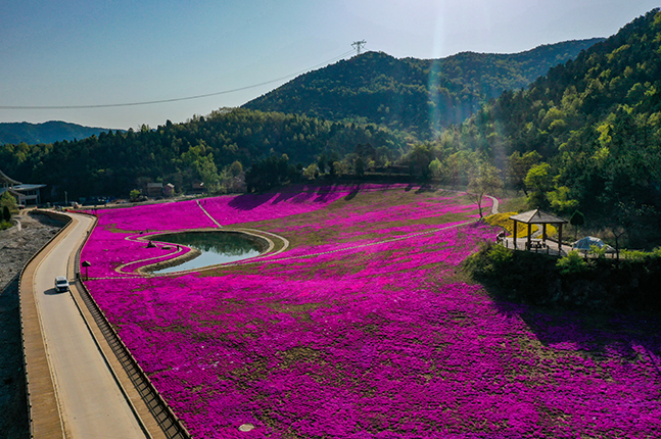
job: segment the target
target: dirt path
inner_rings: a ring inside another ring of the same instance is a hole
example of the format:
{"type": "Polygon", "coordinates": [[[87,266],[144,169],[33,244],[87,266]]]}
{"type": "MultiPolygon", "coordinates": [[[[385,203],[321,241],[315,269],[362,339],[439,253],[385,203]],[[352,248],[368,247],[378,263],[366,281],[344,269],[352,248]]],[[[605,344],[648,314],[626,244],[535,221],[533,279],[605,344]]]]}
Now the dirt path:
{"type": "Polygon", "coordinates": [[[215,220],[211,214],[205,209],[200,201],[201,200],[196,200],[196,203],[205,214],[207,216],[211,219],[211,221],[215,223],[216,224],[218,228],[222,228],[223,226],[215,220]]]}
{"type": "Polygon", "coordinates": [[[488,195],[485,196],[490,199],[492,201],[491,214],[498,214],[499,212],[499,200],[496,198],[492,196],[488,195]]]}

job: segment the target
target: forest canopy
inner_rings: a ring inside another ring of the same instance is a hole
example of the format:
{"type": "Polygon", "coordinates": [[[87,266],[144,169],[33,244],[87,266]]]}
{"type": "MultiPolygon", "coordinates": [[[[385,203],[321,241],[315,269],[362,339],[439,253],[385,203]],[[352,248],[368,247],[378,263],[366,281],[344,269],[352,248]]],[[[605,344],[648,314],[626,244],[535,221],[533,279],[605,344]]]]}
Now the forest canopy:
{"type": "Polygon", "coordinates": [[[107,132],[78,141],[65,141],[48,144],[29,145],[24,143],[0,145],[0,161],[4,170],[20,181],[36,182],[49,185],[50,192],[44,198],[54,200],[62,199],[64,190],[68,192],[70,199],[92,195],[124,195],[147,182],[171,182],[180,190],[189,190],[194,182],[206,182],[208,187],[217,184],[223,172],[236,173],[237,166],[247,169],[256,162],[271,156],[279,157],[286,154],[290,163],[305,165],[316,163],[321,155],[340,156],[353,151],[358,144],[370,144],[378,153],[379,160],[385,161],[401,154],[407,144],[407,136],[368,124],[362,125],[324,121],[303,116],[241,109],[226,109],[217,111],[206,117],[194,117],[185,123],[175,124],[169,122],[154,129],[144,125],[139,129],[126,132],[107,132]]]}

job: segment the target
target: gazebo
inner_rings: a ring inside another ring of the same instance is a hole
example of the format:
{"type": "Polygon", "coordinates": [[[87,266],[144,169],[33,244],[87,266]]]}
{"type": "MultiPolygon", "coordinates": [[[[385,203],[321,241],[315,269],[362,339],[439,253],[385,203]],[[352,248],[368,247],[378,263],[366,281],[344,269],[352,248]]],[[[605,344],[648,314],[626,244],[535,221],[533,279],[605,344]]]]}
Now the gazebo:
{"type": "Polygon", "coordinates": [[[545,244],[547,236],[546,229],[547,224],[551,224],[558,227],[558,247],[560,254],[562,251],[562,230],[563,224],[567,224],[569,222],[563,219],[562,219],[541,211],[537,209],[511,216],[510,218],[513,222],[513,236],[514,248],[517,249],[517,227],[519,222],[528,225],[528,230],[526,247],[529,251],[531,248],[531,232],[533,224],[542,225],[542,239],[545,244]]]}

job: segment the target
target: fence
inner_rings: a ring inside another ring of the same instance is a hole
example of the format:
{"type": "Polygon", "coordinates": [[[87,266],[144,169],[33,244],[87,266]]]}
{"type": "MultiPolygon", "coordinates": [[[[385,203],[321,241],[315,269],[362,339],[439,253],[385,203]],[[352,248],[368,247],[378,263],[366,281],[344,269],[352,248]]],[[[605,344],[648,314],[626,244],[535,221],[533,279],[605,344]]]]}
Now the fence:
{"type": "MultiPolygon", "coordinates": [[[[79,285],[82,298],[109,346],[119,361],[159,426],[169,439],[191,439],[190,435],[180,419],[176,416],[155,387],[147,375],[132,355],[110,323],[82,281],[80,269],[80,262],[82,249],[92,233],[88,233],[83,244],[78,250],[76,256],[76,277],[79,285]]],[[[98,220],[95,216],[95,227],[98,220]]]]}

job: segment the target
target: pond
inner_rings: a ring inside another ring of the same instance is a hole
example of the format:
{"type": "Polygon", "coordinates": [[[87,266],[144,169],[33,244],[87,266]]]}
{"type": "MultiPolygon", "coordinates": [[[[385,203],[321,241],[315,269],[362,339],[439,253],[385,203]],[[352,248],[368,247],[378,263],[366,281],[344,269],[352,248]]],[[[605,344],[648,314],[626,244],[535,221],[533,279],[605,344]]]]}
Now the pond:
{"type": "Polygon", "coordinates": [[[189,246],[202,252],[199,256],[176,265],[156,270],[151,273],[156,274],[163,274],[201,268],[214,265],[242,260],[259,255],[265,248],[265,243],[260,242],[257,238],[245,234],[234,232],[185,232],[154,236],[151,240],[189,246]]]}

